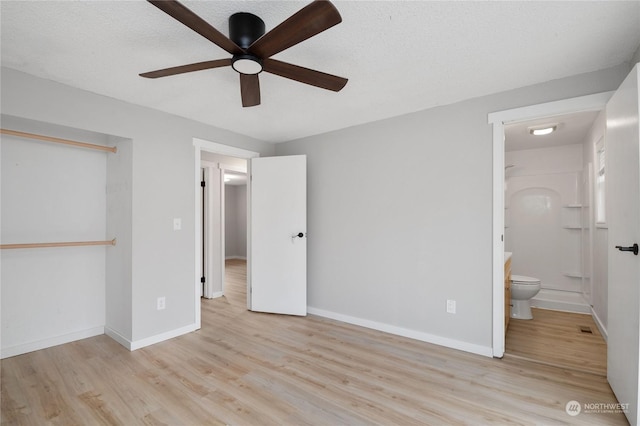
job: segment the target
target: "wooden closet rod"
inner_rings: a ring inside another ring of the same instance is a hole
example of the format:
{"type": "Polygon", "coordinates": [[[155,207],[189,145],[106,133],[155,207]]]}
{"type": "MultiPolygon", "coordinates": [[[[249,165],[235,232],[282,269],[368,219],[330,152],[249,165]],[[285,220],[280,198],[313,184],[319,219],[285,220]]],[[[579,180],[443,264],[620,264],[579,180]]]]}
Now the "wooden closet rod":
{"type": "Polygon", "coordinates": [[[10,135],[38,140],[63,144],[79,147],[91,149],[108,152],[117,153],[117,147],[104,146],[88,143],[80,142],[58,138],[47,136],[35,134],[12,130],[6,129],[0,129],[0,133],[10,135]]]}
{"type": "Polygon", "coordinates": [[[12,244],[4,244],[0,245],[0,249],[18,249],[37,248],[60,247],[85,246],[94,246],[109,245],[116,246],[116,239],[114,238],[113,240],[103,241],[92,241],[70,242],[62,242],[40,243],[12,244]]]}

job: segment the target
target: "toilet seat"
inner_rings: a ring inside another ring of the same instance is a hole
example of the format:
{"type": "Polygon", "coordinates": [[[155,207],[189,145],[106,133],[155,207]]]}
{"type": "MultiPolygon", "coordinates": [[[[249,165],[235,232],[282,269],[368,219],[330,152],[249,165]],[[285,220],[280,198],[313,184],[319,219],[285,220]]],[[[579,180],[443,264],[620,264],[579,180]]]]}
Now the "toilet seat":
{"type": "Polygon", "coordinates": [[[540,284],[540,279],[526,276],[518,275],[512,275],[511,278],[511,282],[516,284],[529,285],[533,285],[540,284]]]}

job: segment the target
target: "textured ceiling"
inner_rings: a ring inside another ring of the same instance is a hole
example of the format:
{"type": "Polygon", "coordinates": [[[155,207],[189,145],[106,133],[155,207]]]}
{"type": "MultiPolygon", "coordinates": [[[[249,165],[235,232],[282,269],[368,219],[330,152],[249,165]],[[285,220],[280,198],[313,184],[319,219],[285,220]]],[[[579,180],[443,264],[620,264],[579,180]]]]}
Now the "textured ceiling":
{"type": "MultiPolygon", "coordinates": [[[[640,1],[551,2],[523,1],[516,2],[334,1],[344,22],[273,57],[277,59],[349,78],[347,86],[338,94],[265,73],[260,74],[262,106],[241,108],[238,74],[228,67],[153,80],[138,77],[140,72],[230,56],[226,52],[144,1],[4,1],[0,1],[2,65],[86,90],[185,117],[267,141],[280,142],[342,128],[501,91],[614,66],[631,59],[640,42],[640,1]]],[[[185,5],[226,35],[228,15],[242,10],[259,15],[266,23],[267,31],[306,5],[308,1],[184,1],[185,5]]]]}

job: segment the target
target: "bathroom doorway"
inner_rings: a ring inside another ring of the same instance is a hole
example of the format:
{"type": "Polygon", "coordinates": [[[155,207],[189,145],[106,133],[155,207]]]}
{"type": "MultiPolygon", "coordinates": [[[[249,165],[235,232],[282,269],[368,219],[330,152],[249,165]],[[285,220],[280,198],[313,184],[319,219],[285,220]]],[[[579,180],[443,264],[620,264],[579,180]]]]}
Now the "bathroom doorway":
{"type": "MultiPolygon", "coordinates": [[[[582,257],[582,249],[583,232],[589,233],[576,224],[583,220],[584,209],[579,205],[584,195],[581,190],[583,174],[573,173],[574,190],[573,197],[563,198],[561,194],[569,191],[562,186],[571,185],[572,180],[558,184],[553,183],[553,178],[547,177],[550,187],[546,192],[539,186],[526,181],[532,177],[524,177],[533,170],[551,175],[563,172],[562,165],[557,157],[547,161],[538,154],[547,148],[552,150],[554,146],[542,147],[539,138],[537,143],[538,155],[523,155],[526,147],[533,152],[533,148],[519,145],[514,154],[507,155],[506,138],[511,131],[527,132],[557,121],[556,130],[563,127],[564,120],[576,116],[587,122],[604,110],[612,92],[598,94],[493,113],[489,115],[489,123],[493,124],[493,186],[494,190],[493,239],[493,356],[503,357],[505,349],[505,256],[506,246],[514,244],[509,235],[510,218],[507,213],[509,207],[507,197],[528,188],[534,191],[522,198],[521,203],[531,202],[531,208],[543,206],[554,215],[551,222],[568,235],[557,242],[562,250],[562,245],[578,247],[563,261],[561,256],[552,258],[556,265],[554,269],[562,271],[547,280],[558,291],[570,290],[574,293],[583,292],[590,294],[589,285],[584,284],[583,264],[588,264],[582,257]],[[522,175],[521,182],[515,182],[510,193],[505,177],[522,175]],[[514,163],[525,157],[525,168],[514,163]],[[590,113],[584,116],[575,113],[590,113]]],[[[566,151],[565,158],[572,150],[583,158],[573,159],[574,169],[583,169],[584,157],[580,148],[557,148],[566,151]]],[[[527,267],[537,264],[544,263],[544,259],[530,259],[516,262],[516,267],[527,267]]],[[[590,310],[589,302],[577,303],[585,310],[590,310]]],[[[521,235],[527,235],[525,227],[520,228],[521,235]]],[[[514,268],[513,274],[525,274],[514,268]]],[[[594,125],[593,120],[588,127],[589,132],[594,125]]],[[[518,255],[514,253],[512,263],[518,255]]]]}
{"type": "Polygon", "coordinates": [[[521,319],[515,311],[506,331],[505,355],[576,370],[606,376],[606,348],[607,274],[607,252],[606,223],[597,221],[596,184],[600,178],[604,179],[604,168],[594,169],[599,157],[597,146],[603,141],[606,123],[604,111],[593,110],[544,117],[505,125],[504,251],[512,253],[511,268],[514,280],[510,294],[514,297],[524,284],[515,283],[517,277],[533,277],[538,289],[526,302],[531,308],[533,319],[521,319]]]}

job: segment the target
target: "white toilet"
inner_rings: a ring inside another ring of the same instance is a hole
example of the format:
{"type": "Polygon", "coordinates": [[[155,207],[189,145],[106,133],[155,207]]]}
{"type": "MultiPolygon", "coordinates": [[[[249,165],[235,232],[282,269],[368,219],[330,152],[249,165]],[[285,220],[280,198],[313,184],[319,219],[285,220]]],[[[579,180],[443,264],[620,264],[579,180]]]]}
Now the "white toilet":
{"type": "Polygon", "coordinates": [[[540,279],[526,276],[516,275],[511,275],[511,302],[512,306],[511,311],[511,318],[528,320],[533,319],[531,310],[530,299],[537,295],[541,288],[541,283],[540,279]]]}

